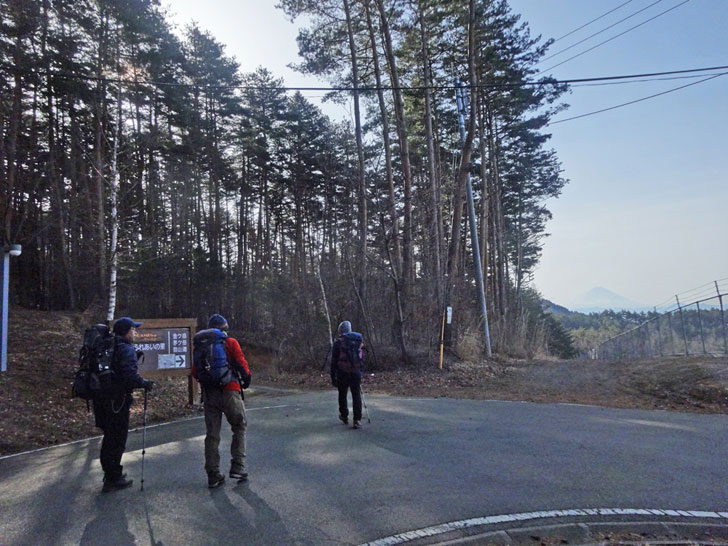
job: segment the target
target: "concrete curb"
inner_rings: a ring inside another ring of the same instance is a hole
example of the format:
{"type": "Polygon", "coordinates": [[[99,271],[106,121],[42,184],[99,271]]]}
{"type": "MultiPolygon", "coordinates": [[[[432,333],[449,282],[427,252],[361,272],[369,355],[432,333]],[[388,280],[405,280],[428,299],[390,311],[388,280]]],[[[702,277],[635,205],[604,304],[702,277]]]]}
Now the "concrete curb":
{"type": "Polygon", "coordinates": [[[587,546],[618,544],[728,544],[728,512],[718,512],[630,509],[588,509],[584,510],[562,510],[493,516],[443,524],[390,536],[370,542],[366,546],[392,546],[402,544],[410,546],[439,545],[443,546],[468,545],[505,545],[514,546],[559,545],[563,544],[587,546]]]}

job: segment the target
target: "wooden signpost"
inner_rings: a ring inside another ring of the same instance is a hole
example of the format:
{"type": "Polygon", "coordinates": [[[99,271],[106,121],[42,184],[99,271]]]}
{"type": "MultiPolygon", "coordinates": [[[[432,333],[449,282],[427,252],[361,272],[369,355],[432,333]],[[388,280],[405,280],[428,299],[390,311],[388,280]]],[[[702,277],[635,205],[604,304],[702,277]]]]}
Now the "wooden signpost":
{"type": "Polygon", "coordinates": [[[139,374],[146,378],[175,377],[186,376],[188,380],[188,402],[193,405],[197,390],[197,384],[191,376],[192,358],[192,341],[196,331],[197,320],[190,318],[180,319],[138,319],[143,324],[137,331],[134,341],[136,348],[144,352],[144,360],[139,362],[139,374]]]}

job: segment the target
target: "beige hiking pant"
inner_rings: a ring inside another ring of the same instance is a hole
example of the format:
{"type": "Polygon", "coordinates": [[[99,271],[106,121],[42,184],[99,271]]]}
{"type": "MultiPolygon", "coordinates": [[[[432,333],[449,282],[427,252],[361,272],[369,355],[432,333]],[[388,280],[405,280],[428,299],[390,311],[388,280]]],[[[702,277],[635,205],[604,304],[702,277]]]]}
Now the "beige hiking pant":
{"type": "Polygon", "coordinates": [[[205,469],[208,473],[220,471],[220,462],[219,447],[221,431],[222,415],[224,414],[232,429],[231,456],[231,465],[241,467],[245,465],[246,449],[246,429],[247,423],[244,404],[241,393],[237,391],[211,388],[204,388],[203,393],[204,412],[206,427],[205,450],[205,469]]]}

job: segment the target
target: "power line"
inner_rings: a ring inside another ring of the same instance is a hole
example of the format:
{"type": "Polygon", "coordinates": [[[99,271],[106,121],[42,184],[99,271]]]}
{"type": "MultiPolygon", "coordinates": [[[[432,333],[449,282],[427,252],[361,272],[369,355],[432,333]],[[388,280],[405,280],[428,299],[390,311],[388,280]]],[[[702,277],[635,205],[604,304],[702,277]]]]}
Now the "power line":
{"type": "Polygon", "coordinates": [[[628,0],[622,4],[586,23],[579,27],[556,39],[555,39],[553,43],[557,42],[584,28],[594,22],[617,10],[625,5],[629,4],[633,0],[628,0]]]}
{"type": "Polygon", "coordinates": [[[728,74],[728,72],[724,72],[719,74],[710,76],[710,77],[665,91],[645,97],[617,105],[584,114],[550,122],[548,125],[552,125],[585,117],[612,110],[640,102],[676,91],[711,80],[724,75],[728,74]]]}
{"type": "MultiPolygon", "coordinates": [[[[692,75],[677,76],[661,78],[640,79],[628,80],[612,81],[597,83],[591,83],[575,84],[570,87],[574,88],[581,87],[604,86],[622,85],[626,84],[637,83],[655,82],[660,81],[670,81],[684,79],[692,79],[706,76],[703,74],[694,74],[692,75]]],[[[721,75],[720,73],[715,75],[721,75]]]]}
{"type": "Polygon", "coordinates": [[[677,294],[678,297],[685,299],[696,299],[702,297],[707,294],[711,294],[715,292],[715,287],[714,283],[719,281],[715,281],[713,282],[709,282],[696,287],[677,294]]]}
{"type": "MultiPolygon", "coordinates": [[[[133,85],[152,85],[160,87],[176,87],[223,90],[263,90],[286,91],[354,91],[354,87],[290,87],[286,86],[212,85],[204,85],[192,83],[168,82],[163,82],[144,80],[132,80],[116,78],[109,78],[76,74],[67,74],[40,70],[31,72],[36,75],[44,75],[68,79],[75,79],[87,81],[133,85]]],[[[667,76],[728,69],[728,65],[719,66],[637,74],[583,78],[573,78],[560,80],[549,78],[536,81],[510,82],[501,82],[481,84],[474,86],[465,85],[465,87],[475,87],[483,89],[496,88],[513,88],[517,87],[602,82],[625,80],[633,80],[639,78],[656,78],[660,76],[667,76]]],[[[383,86],[379,87],[373,86],[356,88],[360,92],[387,90],[419,91],[428,89],[435,90],[451,90],[457,87],[453,85],[432,85],[430,86],[383,86]]]]}
{"type": "Polygon", "coordinates": [[[655,2],[639,10],[603,29],[571,45],[540,60],[537,64],[541,64],[547,60],[559,55],[564,52],[602,33],[627,20],[633,17],[657,4],[665,0],[656,0],[655,2]]]}
{"type": "MultiPolygon", "coordinates": [[[[682,299],[681,306],[690,305],[702,297],[716,293],[715,298],[719,297],[716,295],[720,292],[719,288],[716,292],[716,285],[720,286],[721,282],[728,280],[728,277],[719,279],[682,292],[677,294],[677,297],[682,299]],[[693,302],[685,304],[684,302],[689,299],[693,302]]],[[[663,302],[655,306],[658,308],[670,308],[674,310],[677,308],[675,297],[674,295],[663,302]]]]}
{"type": "Polygon", "coordinates": [[[691,0],[684,0],[684,1],[642,22],[620,33],[582,52],[537,73],[541,74],[549,71],[589,52],[633,30],[640,27],[673,10],[689,2],[691,0]]]}

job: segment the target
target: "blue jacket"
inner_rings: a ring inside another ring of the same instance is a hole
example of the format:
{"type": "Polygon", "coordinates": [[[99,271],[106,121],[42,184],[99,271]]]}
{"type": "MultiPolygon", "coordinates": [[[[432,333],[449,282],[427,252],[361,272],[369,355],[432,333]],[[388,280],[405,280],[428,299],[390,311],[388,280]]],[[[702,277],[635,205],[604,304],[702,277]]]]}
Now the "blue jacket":
{"type": "Polygon", "coordinates": [[[145,380],[138,374],[137,359],[137,355],[135,347],[122,337],[116,336],[115,343],[114,361],[115,361],[114,371],[121,385],[128,391],[138,388],[144,388],[145,380]]]}

